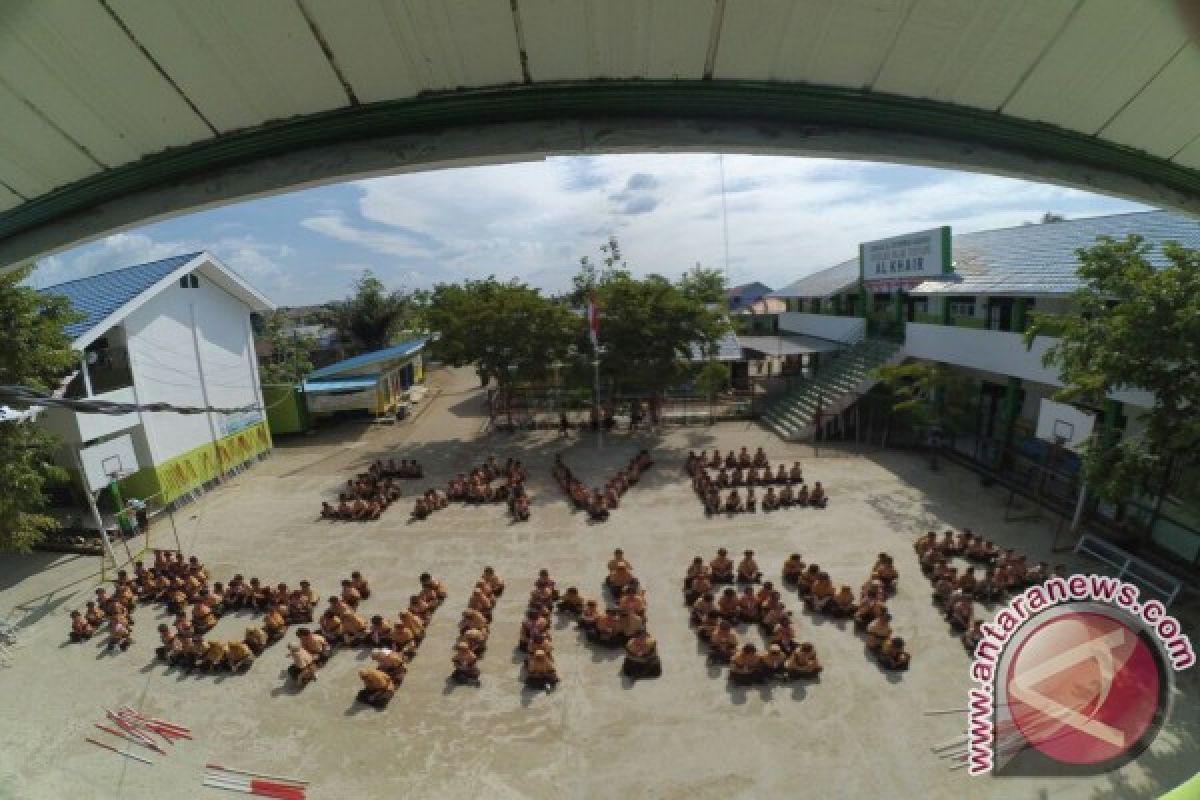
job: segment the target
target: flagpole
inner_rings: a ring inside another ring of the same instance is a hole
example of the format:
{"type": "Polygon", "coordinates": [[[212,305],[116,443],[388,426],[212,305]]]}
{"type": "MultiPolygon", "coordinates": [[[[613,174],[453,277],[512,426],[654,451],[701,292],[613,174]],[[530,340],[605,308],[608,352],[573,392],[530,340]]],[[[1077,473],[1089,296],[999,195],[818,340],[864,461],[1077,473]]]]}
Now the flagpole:
{"type": "Polygon", "coordinates": [[[600,347],[598,343],[598,310],[596,305],[594,292],[589,292],[588,298],[587,311],[589,334],[593,349],[593,391],[592,414],[593,422],[597,435],[597,449],[603,449],[603,426],[600,412],[599,397],[599,381],[600,347]]]}

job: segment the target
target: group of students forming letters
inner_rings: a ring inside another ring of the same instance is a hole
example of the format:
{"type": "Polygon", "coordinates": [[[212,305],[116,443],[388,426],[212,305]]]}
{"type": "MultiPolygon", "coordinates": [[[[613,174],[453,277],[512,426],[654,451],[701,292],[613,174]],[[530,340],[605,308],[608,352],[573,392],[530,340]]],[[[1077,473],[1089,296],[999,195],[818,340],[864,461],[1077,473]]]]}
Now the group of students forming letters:
{"type": "Polygon", "coordinates": [[[1066,565],[1056,564],[1053,569],[1044,561],[1032,566],[1026,556],[1017,554],[1013,548],[1002,549],[969,528],[964,528],[959,534],[947,529],[940,539],[935,531],[929,531],[915,540],[914,546],[923,572],[933,584],[932,600],[955,630],[963,632],[961,639],[965,648],[972,653],[983,636],[982,627],[983,621],[974,617],[974,602],[990,604],[1001,600],[1006,593],[1017,592],[1053,577],[1066,577],[1066,565]],[[970,564],[961,570],[949,564],[956,557],[965,559],[970,564]]]}
{"type": "Polygon", "coordinates": [[[576,509],[586,511],[592,521],[607,521],[611,511],[617,509],[621,498],[632,486],[637,484],[643,472],[654,464],[647,449],[642,449],[631,459],[626,467],[617,471],[613,478],[609,479],[602,490],[598,488],[590,490],[575,476],[563,460],[561,454],[556,454],[552,474],[558,484],[571,501],[576,509]]]}
{"type": "Polygon", "coordinates": [[[460,502],[473,505],[504,502],[514,521],[525,521],[530,518],[532,498],[525,486],[526,472],[520,461],[509,458],[502,468],[493,454],[482,464],[471,469],[469,473],[459,473],[449,481],[445,490],[430,488],[416,498],[411,516],[416,520],[423,520],[433,513],[447,508],[450,502],[460,502]],[[493,485],[498,478],[502,482],[493,485]]]}
{"type": "Polygon", "coordinates": [[[423,478],[423,469],[417,461],[388,459],[374,461],[366,472],[360,473],[354,478],[348,480],[339,493],[337,506],[322,501],[320,514],[323,519],[357,521],[377,520],[386,509],[402,496],[399,480],[423,478]]]}
{"type": "Polygon", "coordinates": [[[524,684],[531,689],[551,689],[558,683],[551,629],[551,611],[556,608],[561,613],[576,617],[578,626],[589,642],[602,647],[623,647],[626,653],[621,672],[631,680],[660,677],[662,670],[655,638],[647,631],[647,611],[645,593],[633,572],[632,564],[619,547],[608,562],[608,573],[603,584],[611,599],[602,610],[598,600],[585,598],[575,586],[567,587],[561,594],[547,570],[540,569],[520,631],[518,648],[528,654],[524,664],[524,684]]]}
{"type": "Polygon", "coordinates": [[[797,507],[826,508],[828,497],[820,481],[816,481],[810,489],[805,481],[799,460],[790,467],[780,463],[773,471],[763,448],[759,447],[752,456],[744,446],[737,455],[732,450],[722,459],[719,450],[714,450],[710,457],[690,451],[685,461],[685,470],[692,479],[693,489],[703,502],[707,514],[747,512],[756,512],[760,506],[765,511],[797,507]],[[767,487],[760,500],[754,487],[767,487]],[[720,493],[729,488],[728,493],[723,500],[720,493]]]}

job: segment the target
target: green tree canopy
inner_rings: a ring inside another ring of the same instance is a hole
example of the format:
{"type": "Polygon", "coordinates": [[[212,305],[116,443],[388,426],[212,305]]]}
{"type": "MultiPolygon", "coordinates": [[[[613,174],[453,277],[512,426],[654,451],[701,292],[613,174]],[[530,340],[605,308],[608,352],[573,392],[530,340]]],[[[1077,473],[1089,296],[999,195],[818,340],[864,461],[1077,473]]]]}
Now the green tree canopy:
{"type": "Polygon", "coordinates": [[[892,392],[894,410],[906,416],[915,428],[922,430],[938,429],[947,436],[952,437],[965,431],[971,419],[967,411],[969,405],[970,381],[940,362],[913,361],[902,364],[881,366],[876,371],[877,378],[892,392]]]}
{"type": "MultiPolygon", "coordinates": [[[[1154,403],[1145,416],[1141,439],[1107,443],[1095,434],[1084,453],[1084,469],[1089,486],[1109,502],[1120,503],[1139,493],[1165,495],[1173,469],[1195,463],[1200,447],[1200,299],[1200,252],[1169,242],[1161,249],[1168,265],[1157,270],[1149,261],[1153,248],[1134,234],[1121,241],[1102,236],[1095,246],[1077,251],[1084,286],[1073,294],[1073,313],[1064,315],[1035,314],[1025,338],[1028,347],[1042,331],[1051,331],[1060,338],[1044,353],[1044,365],[1057,368],[1063,385],[1055,399],[1098,406],[1116,390],[1139,388],[1154,394],[1154,403]]],[[[1194,500],[1197,487],[1183,483],[1175,489],[1194,500]]]]}
{"type": "MultiPolygon", "coordinates": [[[[53,391],[79,363],[79,354],[73,351],[64,326],[80,318],[62,296],[42,294],[20,284],[30,273],[29,267],[0,274],[0,340],[7,345],[0,349],[0,384],[22,385],[53,391]]],[[[48,480],[64,480],[67,476],[50,459],[58,441],[30,421],[0,423],[0,550],[26,552],[56,525],[54,520],[43,513],[45,505],[44,488],[48,480]]]]}
{"type": "Polygon", "coordinates": [[[725,304],[726,279],[724,271],[719,269],[702,267],[698,264],[695,269],[684,274],[679,281],[679,287],[687,297],[702,303],[715,304],[725,304]]]}
{"type": "Polygon", "coordinates": [[[346,299],[329,303],[319,316],[323,323],[337,329],[340,341],[365,351],[379,350],[390,346],[398,333],[421,315],[419,305],[422,295],[410,294],[400,290],[388,291],[382,282],[369,270],[356,281],[354,294],[346,299]]]}
{"type": "Polygon", "coordinates": [[[260,380],[264,384],[292,384],[301,381],[313,368],[310,355],[316,341],[310,336],[297,336],[287,329],[288,316],[282,312],[274,312],[264,319],[264,339],[269,345],[271,350],[270,354],[261,359],[259,365],[260,380]]]}

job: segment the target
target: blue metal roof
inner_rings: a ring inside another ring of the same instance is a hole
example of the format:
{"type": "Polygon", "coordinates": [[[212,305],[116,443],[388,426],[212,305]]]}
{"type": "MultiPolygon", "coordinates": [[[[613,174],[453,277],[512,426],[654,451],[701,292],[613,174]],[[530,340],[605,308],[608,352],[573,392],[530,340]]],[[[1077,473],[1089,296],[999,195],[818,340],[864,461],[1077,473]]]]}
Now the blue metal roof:
{"type": "Polygon", "coordinates": [[[419,351],[427,343],[427,338],[420,338],[399,345],[359,355],[313,371],[308,376],[308,380],[358,372],[369,374],[379,371],[370,368],[388,361],[403,358],[419,351]]]}
{"type": "Polygon", "coordinates": [[[75,310],[85,316],[82,320],[68,325],[65,330],[72,339],[76,339],[90,331],[113,313],[180,267],[201,254],[196,252],[171,257],[157,261],[127,267],[41,289],[39,293],[63,295],[68,299],[75,310]]]}
{"type": "Polygon", "coordinates": [[[333,378],[316,381],[304,381],[302,385],[304,392],[316,394],[340,391],[359,391],[377,388],[378,382],[377,377],[353,377],[351,378],[333,378]]]}

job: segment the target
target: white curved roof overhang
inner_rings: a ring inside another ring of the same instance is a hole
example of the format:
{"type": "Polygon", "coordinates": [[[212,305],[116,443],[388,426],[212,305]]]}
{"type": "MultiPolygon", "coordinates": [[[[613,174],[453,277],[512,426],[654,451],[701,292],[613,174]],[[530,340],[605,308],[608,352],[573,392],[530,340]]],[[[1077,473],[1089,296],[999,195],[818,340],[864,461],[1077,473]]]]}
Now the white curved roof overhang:
{"type": "Polygon", "coordinates": [[[1193,0],[1142,4],[1111,0],[361,0],[257,0],[253,3],[120,0],[12,0],[0,7],[0,263],[14,263],[129,226],[235,200],[354,177],[575,153],[708,150],[836,156],[947,166],[1045,180],[1200,213],[1200,51],[1179,11],[1193,0]]]}

